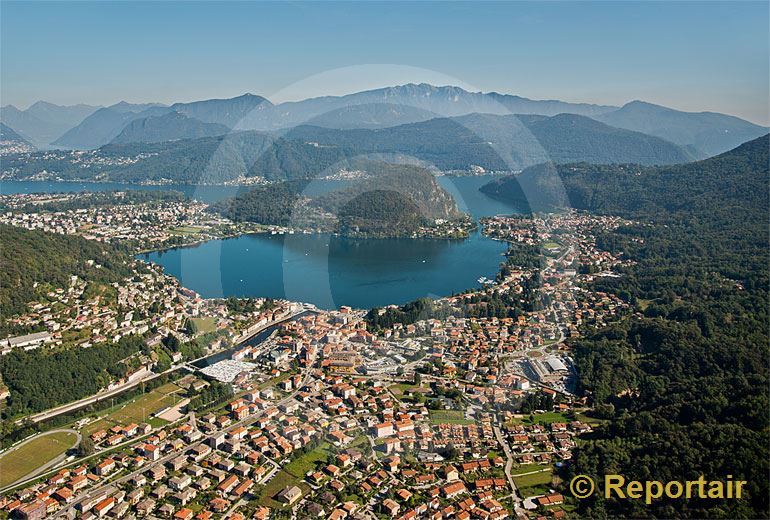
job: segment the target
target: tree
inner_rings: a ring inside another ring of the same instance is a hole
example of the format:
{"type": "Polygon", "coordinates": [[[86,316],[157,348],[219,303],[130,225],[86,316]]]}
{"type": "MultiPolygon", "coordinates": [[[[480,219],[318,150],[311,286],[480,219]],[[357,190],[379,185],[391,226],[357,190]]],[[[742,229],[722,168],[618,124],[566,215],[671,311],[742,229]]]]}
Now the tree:
{"type": "Polygon", "coordinates": [[[95,447],[90,437],[84,434],[78,446],[77,451],[78,456],[83,457],[91,455],[95,452],[95,447]]]}
{"type": "Polygon", "coordinates": [[[188,334],[193,335],[197,334],[199,331],[199,329],[195,321],[191,318],[187,318],[185,324],[185,329],[188,334]]]}
{"type": "Polygon", "coordinates": [[[182,343],[179,340],[175,335],[170,333],[162,340],[163,345],[169,350],[173,352],[178,352],[182,343]]]}

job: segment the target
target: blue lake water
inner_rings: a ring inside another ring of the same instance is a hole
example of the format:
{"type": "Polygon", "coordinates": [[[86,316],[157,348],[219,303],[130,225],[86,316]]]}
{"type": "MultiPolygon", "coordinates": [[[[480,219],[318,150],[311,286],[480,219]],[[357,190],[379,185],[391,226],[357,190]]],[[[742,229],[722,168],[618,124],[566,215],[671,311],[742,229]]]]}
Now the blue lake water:
{"type": "MultiPolygon", "coordinates": [[[[504,258],[505,244],[485,238],[477,232],[465,240],[407,239],[354,239],[324,235],[248,235],[230,239],[211,241],[197,246],[141,255],[143,259],[157,263],[187,286],[205,297],[240,296],[265,296],[313,303],[322,308],[334,308],[345,305],[361,308],[403,303],[425,296],[442,296],[479,286],[478,277],[493,278],[504,258]]],[[[238,187],[214,186],[132,186],[104,183],[63,183],[1,182],[0,193],[12,193],[138,189],[173,189],[207,202],[213,202],[237,193],[238,187]]],[[[475,217],[514,213],[517,209],[479,193],[478,188],[490,180],[491,176],[473,177],[439,177],[440,184],[455,196],[461,209],[475,217]]],[[[311,191],[322,191],[340,184],[315,182],[311,191]]]]}

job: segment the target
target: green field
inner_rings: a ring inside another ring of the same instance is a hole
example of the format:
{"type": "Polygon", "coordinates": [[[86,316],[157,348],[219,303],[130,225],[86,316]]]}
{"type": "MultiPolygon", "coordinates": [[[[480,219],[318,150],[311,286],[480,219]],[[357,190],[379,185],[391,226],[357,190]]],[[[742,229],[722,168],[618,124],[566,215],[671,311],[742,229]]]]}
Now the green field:
{"type": "Polygon", "coordinates": [[[331,446],[327,443],[323,443],[316,448],[306,453],[295,459],[285,466],[284,470],[299,479],[303,479],[308,472],[315,469],[318,462],[325,462],[330,454],[329,447],[331,446]]]}
{"type": "Polygon", "coordinates": [[[517,475],[538,471],[542,471],[550,468],[551,466],[547,464],[529,464],[527,465],[516,466],[511,469],[511,472],[514,477],[517,475]]]}
{"type": "Polygon", "coordinates": [[[42,435],[14,450],[6,453],[0,457],[0,486],[6,486],[25,476],[75,446],[77,441],[77,435],[71,432],[55,432],[42,435]]]}
{"type": "Polygon", "coordinates": [[[288,486],[295,485],[299,486],[303,491],[303,495],[309,491],[310,487],[299,479],[289,473],[285,469],[281,469],[261,490],[257,491],[259,495],[257,500],[259,504],[276,509],[281,509],[287,507],[287,505],[276,501],[273,497],[288,486]]]}
{"type": "Polygon", "coordinates": [[[203,333],[207,333],[216,331],[216,318],[212,317],[204,317],[202,318],[190,318],[197,328],[198,332],[203,333]]]}
{"type": "Polygon", "coordinates": [[[83,433],[89,435],[99,430],[112,427],[117,424],[124,425],[131,423],[138,423],[147,422],[151,424],[155,421],[153,414],[179,401],[182,397],[173,395],[181,390],[175,383],[167,383],[127,402],[119,404],[109,410],[107,414],[83,428],[83,433]]]}
{"type": "Polygon", "coordinates": [[[446,423],[453,424],[473,424],[473,421],[465,419],[463,410],[429,410],[430,418],[431,423],[436,424],[446,423]]]}
{"type": "Polygon", "coordinates": [[[130,401],[114,412],[110,414],[109,419],[120,424],[127,424],[133,422],[146,422],[154,413],[174,404],[181,399],[173,394],[181,390],[178,386],[172,383],[168,383],[130,401]]]}
{"type": "MultiPolygon", "coordinates": [[[[548,467],[546,470],[531,474],[525,475],[514,476],[513,480],[523,497],[533,496],[545,493],[551,485],[552,479],[552,468],[548,467]]],[[[534,467],[533,471],[537,469],[534,467]]]]}
{"type": "Polygon", "coordinates": [[[412,384],[401,383],[397,383],[389,386],[390,391],[395,395],[399,396],[406,393],[415,391],[420,390],[427,393],[427,389],[423,387],[412,384]]]}
{"type": "Polygon", "coordinates": [[[577,420],[595,427],[608,422],[606,419],[602,419],[594,417],[590,417],[583,413],[577,413],[576,418],[577,420]]]}
{"type": "Polygon", "coordinates": [[[556,422],[567,423],[571,421],[565,414],[558,412],[547,412],[540,414],[534,414],[532,421],[528,415],[520,419],[513,419],[509,422],[512,424],[550,424],[556,422]]]}

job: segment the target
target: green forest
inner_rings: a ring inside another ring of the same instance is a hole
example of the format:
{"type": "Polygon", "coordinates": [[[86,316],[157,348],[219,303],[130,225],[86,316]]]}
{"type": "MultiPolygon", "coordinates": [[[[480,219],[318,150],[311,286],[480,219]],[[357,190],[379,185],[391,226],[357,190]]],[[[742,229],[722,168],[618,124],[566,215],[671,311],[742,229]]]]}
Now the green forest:
{"type": "Polygon", "coordinates": [[[355,165],[367,173],[366,177],[348,182],[342,187],[333,191],[312,196],[305,192],[310,181],[302,180],[288,181],[255,188],[212,205],[211,210],[237,222],[254,222],[267,225],[310,227],[347,235],[378,237],[407,236],[415,232],[421,226],[432,225],[436,219],[454,220],[463,217],[451,195],[440,187],[429,170],[415,166],[389,164],[381,162],[356,160],[355,165]]]}
{"type": "Polygon", "coordinates": [[[622,474],[629,480],[688,480],[703,474],[708,479],[726,479],[728,475],[748,481],[749,496],[742,500],[657,500],[650,506],[635,500],[604,500],[598,492],[590,499],[578,501],[578,514],[583,517],[767,518],[770,428],[768,317],[768,180],[768,137],[763,137],[715,158],[680,166],[646,169],[623,166],[598,168],[582,165],[557,167],[571,206],[598,213],[621,215],[640,223],[599,236],[599,245],[633,259],[637,263],[625,268],[620,278],[603,280],[595,285],[598,290],[612,291],[636,305],[638,313],[625,321],[589,333],[572,343],[579,376],[579,389],[609,422],[577,450],[568,473],[600,477],[607,473],[622,474]]]}
{"type": "Polygon", "coordinates": [[[79,237],[59,235],[4,225],[0,225],[0,323],[4,324],[6,318],[25,310],[27,303],[54,287],[67,288],[71,276],[77,276],[87,281],[111,283],[129,276],[133,271],[130,255],[115,246],[105,245],[79,237]]]}
{"type": "Polygon", "coordinates": [[[131,365],[121,361],[141,351],[144,345],[144,339],[138,336],[127,336],[114,343],[107,343],[84,349],[65,349],[51,353],[43,349],[34,350],[27,352],[16,349],[4,356],[0,362],[0,369],[4,381],[11,393],[4,415],[12,417],[36,412],[95,394],[111,382],[124,376],[131,365]]]}

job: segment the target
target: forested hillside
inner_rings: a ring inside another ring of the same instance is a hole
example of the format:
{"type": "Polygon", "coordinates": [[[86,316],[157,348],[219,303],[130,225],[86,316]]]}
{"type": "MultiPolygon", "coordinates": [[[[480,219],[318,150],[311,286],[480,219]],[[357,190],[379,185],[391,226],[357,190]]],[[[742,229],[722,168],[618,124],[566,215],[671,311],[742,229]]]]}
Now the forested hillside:
{"type": "Polygon", "coordinates": [[[260,224],[286,226],[290,224],[295,207],[302,191],[307,183],[303,181],[289,181],[255,188],[241,193],[234,197],[217,202],[211,206],[211,210],[236,222],[255,222],[260,224]]]}
{"type": "Polygon", "coordinates": [[[55,287],[67,287],[71,276],[77,276],[88,281],[111,283],[128,276],[131,272],[129,256],[111,246],[107,246],[75,236],[67,236],[0,225],[0,324],[8,317],[23,311],[29,301],[55,287]]]}
{"type": "MultiPolygon", "coordinates": [[[[357,157],[408,157],[445,171],[453,170],[466,171],[478,166],[491,171],[513,171],[547,161],[561,163],[582,161],[594,164],[630,162],[649,165],[683,163],[693,159],[683,148],[657,137],[612,127],[584,116],[565,114],[553,116],[473,114],[452,118],[440,118],[385,128],[340,130],[318,126],[300,126],[279,134],[245,131],[221,135],[226,129],[221,125],[200,122],[177,113],[132,120],[113,141],[84,157],[59,151],[10,156],[3,162],[2,173],[21,179],[43,175],[72,179],[94,179],[133,183],[154,181],[196,184],[220,183],[256,176],[272,180],[311,178],[335,172],[357,157]]],[[[381,112],[375,111],[371,118],[377,119],[381,112]]]]}
{"type": "Polygon", "coordinates": [[[369,177],[352,182],[344,189],[336,190],[316,198],[316,204],[328,211],[336,214],[345,203],[367,192],[378,190],[397,192],[412,200],[424,218],[431,220],[440,219],[454,219],[460,216],[455,199],[439,185],[431,171],[418,166],[398,164],[392,164],[374,161],[356,161],[356,167],[367,173],[369,177]]]}
{"type": "Polygon", "coordinates": [[[301,180],[278,183],[253,189],[213,205],[211,209],[235,221],[247,221],[270,225],[309,227],[348,234],[354,233],[370,236],[404,236],[414,232],[420,226],[433,224],[436,219],[454,220],[462,217],[452,196],[439,186],[432,172],[420,167],[359,160],[354,163],[366,177],[349,182],[345,187],[313,197],[304,192],[308,182],[301,180]]]}
{"type": "Polygon", "coordinates": [[[3,357],[0,369],[4,381],[11,393],[7,408],[4,412],[5,416],[12,417],[36,412],[92,395],[103,389],[111,382],[124,376],[130,367],[122,361],[142,350],[145,341],[139,336],[126,336],[116,343],[105,343],[86,349],[64,349],[52,353],[42,349],[25,352],[17,349],[3,357]]]}
{"type": "Polygon", "coordinates": [[[312,126],[300,126],[287,133],[287,138],[316,142],[326,146],[343,148],[354,153],[400,153],[416,157],[443,170],[467,170],[474,164],[489,170],[515,170],[548,160],[559,163],[582,161],[598,164],[607,163],[674,164],[688,161],[693,158],[680,147],[660,138],[612,127],[584,116],[565,114],[554,116],[471,114],[454,118],[439,118],[387,128],[339,130],[312,126]]]}
{"type": "MultiPolygon", "coordinates": [[[[706,478],[748,480],[749,496],[744,500],[656,500],[649,506],[634,500],[604,500],[599,493],[578,503],[580,517],[682,517],[767,518],[770,427],[768,316],[768,212],[768,136],[711,159],[680,166],[663,168],[563,166],[557,167],[572,207],[599,213],[622,215],[640,223],[599,237],[600,245],[634,260],[619,279],[603,278],[596,289],[613,291],[636,305],[639,316],[587,335],[573,344],[580,389],[610,422],[577,451],[569,473],[600,477],[607,473],[624,475],[627,480],[688,480],[705,474],[706,478]]],[[[497,194],[517,196],[511,178],[497,194]]]]}
{"type": "Polygon", "coordinates": [[[170,112],[170,113],[158,116],[153,116],[132,121],[110,142],[115,143],[156,142],[224,135],[230,131],[229,127],[215,123],[207,123],[184,115],[178,112],[170,112]]]}

